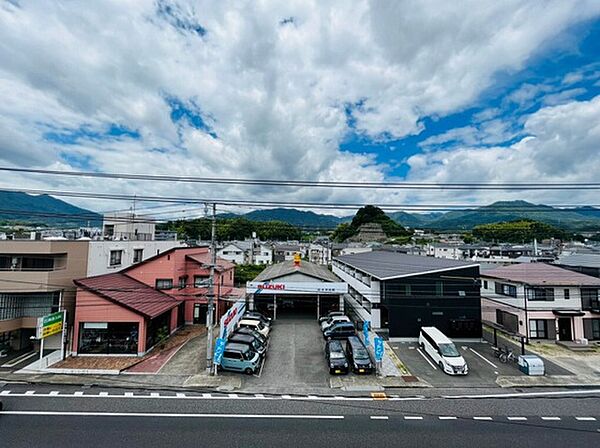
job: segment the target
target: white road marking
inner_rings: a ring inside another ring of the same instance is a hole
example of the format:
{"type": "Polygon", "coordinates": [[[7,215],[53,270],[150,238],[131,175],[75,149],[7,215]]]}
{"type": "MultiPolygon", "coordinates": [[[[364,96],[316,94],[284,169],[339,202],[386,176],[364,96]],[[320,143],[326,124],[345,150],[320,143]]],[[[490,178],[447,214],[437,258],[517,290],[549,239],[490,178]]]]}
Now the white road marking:
{"type": "Polygon", "coordinates": [[[33,391],[29,390],[31,391],[27,391],[26,390],[25,395],[34,395],[35,393],[35,391],[33,391]]]}
{"type": "Polygon", "coordinates": [[[552,416],[542,416],[541,419],[545,421],[560,421],[561,419],[560,417],[552,416]]]}
{"type": "Polygon", "coordinates": [[[562,391],[538,392],[515,393],[497,394],[471,395],[443,395],[442,398],[449,399],[458,399],[471,398],[476,399],[499,398],[509,398],[529,396],[544,396],[567,395],[596,394],[600,394],[600,389],[594,389],[592,390],[584,390],[562,391]]]}
{"type": "MultiPolygon", "coordinates": [[[[408,346],[409,350],[413,350],[416,348],[413,346],[409,346],[409,348],[408,346]]],[[[393,347],[396,349],[397,349],[397,347],[393,347]]]]}
{"type": "Polygon", "coordinates": [[[344,415],[336,415],[296,414],[292,415],[288,414],[212,414],[158,413],[144,413],[136,412],[132,413],[124,412],[82,412],[60,411],[0,411],[0,414],[7,415],[29,415],[52,416],[86,416],[109,417],[148,417],[171,418],[225,418],[286,419],[308,419],[339,420],[344,419],[344,415]]]}
{"type": "Polygon", "coordinates": [[[101,392],[100,391],[99,396],[104,397],[105,397],[109,395],[108,392],[101,392]]]}
{"type": "Polygon", "coordinates": [[[231,393],[227,395],[229,396],[227,397],[232,398],[239,398],[238,394],[234,393],[231,393]]]}
{"type": "Polygon", "coordinates": [[[518,417],[516,416],[512,417],[510,416],[506,418],[510,421],[526,421],[528,420],[527,417],[518,417]]]}
{"type": "Polygon", "coordinates": [[[10,368],[15,366],[20,363],[34,356],[38,355],[38,353],[36,352],[28,352],[16,358],[15,358],[8,362],[1,365],[0,367],[6,367],[10,368]]]}
{"type": "Polygon", "coordinates": [[[264,394],[255,394],[253,395],[257,398],[265,398],[264,394]]]}
{"type": "Polygon", "coordinates": [[[59,395],[59,391],[52,391],[48,394],[51,396],[54,396],[59,395]]]}
{"type": "Polygon", "coordinates": [[[179,398],[186,398],[186,394],[184,393],[176,393],[176,397],[179,398]]]}
{"type": "Polygon", "coordinates": [[[404,420],[423,420],[423,417],[421,416],[404,416],[404,420]]]}
{"type": "Polygon", "coordinates": [[[596,421],[596,418],[594,417],[574,417],[579,421],[596,421]]]}
{"type": "Polygon", "coordinates": [[[492,419],[492,417],[486,416],[475,416],[474,415],[473,420],[484,421],[491,421],[492,419]]]}
{"type": "Polygon", "coordinates": [[[439,416],[438,419],[441,420],[455,420],[458,418],[455,416],[439,416]]]}
{"type": "Polygon", "coordinates": [[[387,420],[390,418],[387,416],[370,416],[370,419],[375,420],[387,420]]]}
{"type": "Polygon", "coordinates": [[[482,359],[487,363],[496,369],[498,369],[498,367],[493,363],[487,359],[482,355],[473,349],[474,348],[469,347],[469,350],[482,359]]]}
{"type": "Polygon", "coordinates": [[[160,394],[156,392],[153,392],[149,394],[151,395],[149,396],[154,397],[159,397],[160,395],[160,394]]]}
{"type": "Polygon", "coordinates": [[[203,393],[202,396],[204,398],[212,398],[212,394],[208,393],[203,393]]]}
{"type": "Polygon", "coordinates": [[[73,396],[83,396],[83,391],[77,391],[75,392],[74,392],[73,396]]]}
{"type": "Polygon", "coordinates": [[[417,348],[417,352],[423,357],[434,370],[437,370],[437,368],[428,358],[419,348],[417,348]]]}
{"type": "Polygon", "coordinates": [[[0,391],[0,395],[8,395],[12,392],[9,390],[2,390],[4,391],[0,391]]]}
{"type": "Polygon", "coordinates": [[[132,397],[135,395],[131,392],[127,392],[123,395],[126,397],[132,397]]]}

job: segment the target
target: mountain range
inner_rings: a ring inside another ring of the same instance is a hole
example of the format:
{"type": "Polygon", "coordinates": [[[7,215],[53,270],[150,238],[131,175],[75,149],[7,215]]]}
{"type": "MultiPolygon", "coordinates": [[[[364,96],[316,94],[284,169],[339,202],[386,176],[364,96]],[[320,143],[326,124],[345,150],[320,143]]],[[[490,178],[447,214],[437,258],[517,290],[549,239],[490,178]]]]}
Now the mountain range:
{"type": "MultiPolygon", "coordinates": [[[[543,222],[572,231],[600,231],[600,209],[588,206],[568,209],[555,208],[550,206],[533,204],[525,201],[500,201],[486,206],[469,209],[457,210],[444,213],[408,213],[403,211],[387,213],[393,220],[406,227],[450,231],[471,230],[475,225],[522,219],[529,219],[543,222]]],[[[80,226],[91,225],[99,226],[103,217],[95,212],[78,207],[48,195],[33,195],[17,192],[0,191],[0,221],[39,223],[50,225],[67,225],[80,226]]],[[[295,209],[275,208],[276,209],[257,210],[244,214],[236,214],[230,213],[220,214],[218,218],[230,218],[241,217],[254,221],[282,221],[299,227],[305,230],[332,229],[343,223],[350,222],[354,216],[340,217],[295,209]]]]}
{"type": "Polygon", "coordinates": [[[31,195],[19,192],[0,191],[0,222],[13,223],[35,223],[39,224],[69,226],[100,226],[102,222],[102,215],[73,205],[48,195],[31,195]]]}

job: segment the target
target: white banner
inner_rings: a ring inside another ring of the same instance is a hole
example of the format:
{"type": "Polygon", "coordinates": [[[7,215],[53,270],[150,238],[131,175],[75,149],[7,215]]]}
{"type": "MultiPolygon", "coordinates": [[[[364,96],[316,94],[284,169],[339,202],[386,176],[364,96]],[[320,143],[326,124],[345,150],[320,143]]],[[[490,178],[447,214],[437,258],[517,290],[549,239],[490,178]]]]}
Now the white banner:
{"type": "Polygon", "coordinates": [[[332,282],[284,282],[280,283],[272,282],[247,282],[246,291],[249,294],[275,294],[279,295],[294,294],[342,294],[347,293],[348,289],[347,284],[342,282],[338,283],[332,282]]]}
{"type": "Polygon", "coordinates": [[[246,309],[246,301],[238,301],[221,317],[220,322],[220,332],[219,337],[225,339],[234,331],[236,326],[238,322],[242,317],[246,309]]]}

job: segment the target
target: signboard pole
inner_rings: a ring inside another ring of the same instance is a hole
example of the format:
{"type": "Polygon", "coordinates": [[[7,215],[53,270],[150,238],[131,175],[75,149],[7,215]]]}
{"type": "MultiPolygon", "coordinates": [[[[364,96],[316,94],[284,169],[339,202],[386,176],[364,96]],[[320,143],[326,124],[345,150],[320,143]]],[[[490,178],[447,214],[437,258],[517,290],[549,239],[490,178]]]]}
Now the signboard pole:
{"type": "Polygon", "coordinates": [[[41,366],[41,362],[43,358],[44,346],[44,338],[43,338],[41,339],[40,340],[40,358],[39,356],[40,364],[40,368],[41,366]]]}
{"type": "Polygon", "coordinates": [[[61,334],[61,360],[65,360],[65,340],[66,320],[66,310],[63,310],[63,326],[61,334]]]}

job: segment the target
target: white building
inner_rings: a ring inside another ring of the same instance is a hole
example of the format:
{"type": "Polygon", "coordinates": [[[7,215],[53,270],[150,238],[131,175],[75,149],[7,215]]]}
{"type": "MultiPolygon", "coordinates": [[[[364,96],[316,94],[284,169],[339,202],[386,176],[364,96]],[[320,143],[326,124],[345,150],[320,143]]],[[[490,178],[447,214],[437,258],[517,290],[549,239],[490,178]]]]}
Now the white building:
{"type": "Polygon", "coordinates": [[[226,243],[224,247],[217,251],[217,256],[234,263],[238,265],[247,264],[253,264],[253,258],[254,246],[253,241],[234,241],[232,242],[226,243]]]}
{"type": "Polygon", "coordinates": [[[311,263],[323,265],[327,265],[331,264],[331,249],[324,245],[319,244],[311,243],[308,248],[308,258],[311,263]]]}
{"type": "Polygon", "coordinates": [[[102,234],[104,239],[113,240],[123,240],[150,241],[155,239],[155,223],[138,216],[131,212],[124,213],[116,213],[104,215],[103,229],[102,234]]]}
{"type": "Polygon", "coordinates": [[[269,265],[273,263],[273,248],[269,245],[264,243],[260,243],[255,246],[253,256],[253,264],[260,265],[269,265]]]}

